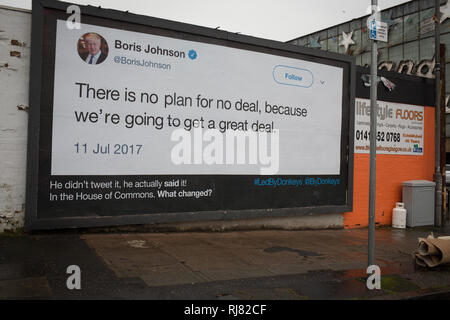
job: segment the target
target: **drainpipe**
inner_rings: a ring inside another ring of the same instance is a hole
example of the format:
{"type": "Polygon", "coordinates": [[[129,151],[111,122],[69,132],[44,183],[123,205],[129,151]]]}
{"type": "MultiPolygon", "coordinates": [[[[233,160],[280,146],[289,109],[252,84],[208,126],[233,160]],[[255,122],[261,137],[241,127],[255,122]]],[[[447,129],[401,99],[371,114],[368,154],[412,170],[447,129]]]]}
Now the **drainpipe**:
{"type": "Polygon", "coordinates": [[[436,19],[435,32],[435,59],[436,63],[435,76],[435,169],[434,180],[436,184],[435,191],[435,198],[434,227],[441,227],[442,207],[442,174],[440,170],[440,66],[440,17],[440,0],[435,0],[435,15],[436,19]]]}

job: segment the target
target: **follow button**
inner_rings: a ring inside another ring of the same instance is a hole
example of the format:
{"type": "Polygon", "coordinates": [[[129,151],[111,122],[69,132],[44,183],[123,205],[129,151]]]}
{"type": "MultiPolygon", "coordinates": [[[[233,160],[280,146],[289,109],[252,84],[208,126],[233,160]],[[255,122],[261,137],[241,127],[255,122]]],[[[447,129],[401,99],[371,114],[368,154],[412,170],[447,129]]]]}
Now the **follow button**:
{"type": "Polygon", "coordinates": [[[281,65],[276,65],[273,70],[273,78],[276,83],[284,85],[288,85],[308,88],[312,86],[314,82],[314,77],[311,71],[305,69],[287,66],[281,65]]]}

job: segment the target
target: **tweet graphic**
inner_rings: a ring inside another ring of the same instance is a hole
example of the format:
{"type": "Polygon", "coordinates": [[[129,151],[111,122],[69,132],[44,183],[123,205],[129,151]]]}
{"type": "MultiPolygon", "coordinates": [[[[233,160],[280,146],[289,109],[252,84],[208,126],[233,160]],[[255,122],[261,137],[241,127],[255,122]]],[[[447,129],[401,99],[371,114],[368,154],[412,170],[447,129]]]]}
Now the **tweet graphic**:
{"type": "Polygon", "coordinates": [[[263,174],[262,168],[275,168],[269,174],[302,175],[307,174],[340,175],[341,122],[335,120],[342,118],[342,92],[343,70],[337,67],[267,54],[208,44],[151,35],[84,24],[82,30],[89,30],[88,37],[81,31],[67,30],[64,21],[58,21],[57,28],[54,92],[52,151],[52,175],[61,175],[241,174],[263,174]],[[93,69],[88,61],[92,55],[87,50],[85,59],[80,59],[72,48],[82,38],[100,45],[97,34],[110,44],[107,59],[93,69]],[[225,155],[210,163],[196,160],[210,149],[225,155]],[[184,156],[192,159],[174,163],[174,149],[178,147],[184,156]],[[257,161],[227,161],[227,157],[237,158],[237,154],[244,155],[249,159],[256,155],[257,161]],[[248,145],[233,154],[227,154],[244,139],[248,145]],[[327,87],[317,86],[313,80],[318,77],[327,82],[327,87]],[[261,160],[263,154],[269,157],[269,162],[261,160]],[[186,135],[176,134],[174,130],[182,130],[186,135]],[[278,143],[272,142],[276,130],[278,143]],[[261,148],[263,137],[267,147],[261,148]],[[194,129],[203,131],[194,135],[194,129]],[[203,54],[199,60],[198,52],[203,54]]]}

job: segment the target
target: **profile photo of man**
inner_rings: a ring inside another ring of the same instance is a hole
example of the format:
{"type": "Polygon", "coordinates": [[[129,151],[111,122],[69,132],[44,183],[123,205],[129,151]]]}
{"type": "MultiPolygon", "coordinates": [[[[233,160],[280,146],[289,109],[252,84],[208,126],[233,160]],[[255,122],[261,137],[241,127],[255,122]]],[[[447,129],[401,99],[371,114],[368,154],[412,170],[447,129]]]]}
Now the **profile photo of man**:
{"type": "Polygon", "coordinates": [[[108,47],[106,42],[103,37],[96,33],[87,33],[82,36],[79,40],[78,47],[78,52],[82,60],[89,64],[93,65],[102,63],[106,58],[108,54],[108,47]]]}

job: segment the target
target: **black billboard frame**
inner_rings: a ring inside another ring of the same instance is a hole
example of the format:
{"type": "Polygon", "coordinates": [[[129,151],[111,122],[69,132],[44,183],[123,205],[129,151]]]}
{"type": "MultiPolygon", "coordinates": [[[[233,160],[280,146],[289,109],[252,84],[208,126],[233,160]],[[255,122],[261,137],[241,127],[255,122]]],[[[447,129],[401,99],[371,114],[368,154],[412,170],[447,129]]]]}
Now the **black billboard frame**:
{"type": "Polygon", "coordinates": [[[356,62],[354,57],[307,48],[271,40],[264,39],[178,22],[115,10],[86,6],[53,0],[33,0],[32,9],[32,24],[29,103],[30,102],[28,130],[26,202],[25,223],[25,230],[36,230],[66,228],[94,227],[141,224],[205,221],[232,220],[242,219],[297,216],[312,214],[352,212],[353,208],[354,138],[354,108],[356,80],[356,62]],[[263,209],[202,211],[142,214],[117,216],[87,217],[66,217],[47,219],[38,218],[39,156],[39,143],[41,99],[41,85],[44,39],[44,12],[46,8],[66,12],[69,5],[76,5],[81,8],[81,14],[135,24],[204,37],[222,40],[233,43],[238,46],[249,46],[260,47],[292,54],[299,54],[310,57],[313,62],[315,58],[330,60],[348,64],[348,83],[343,82],[349,97],[348,115],[347,168],[347,203],[343,205],[263,209]]]}

